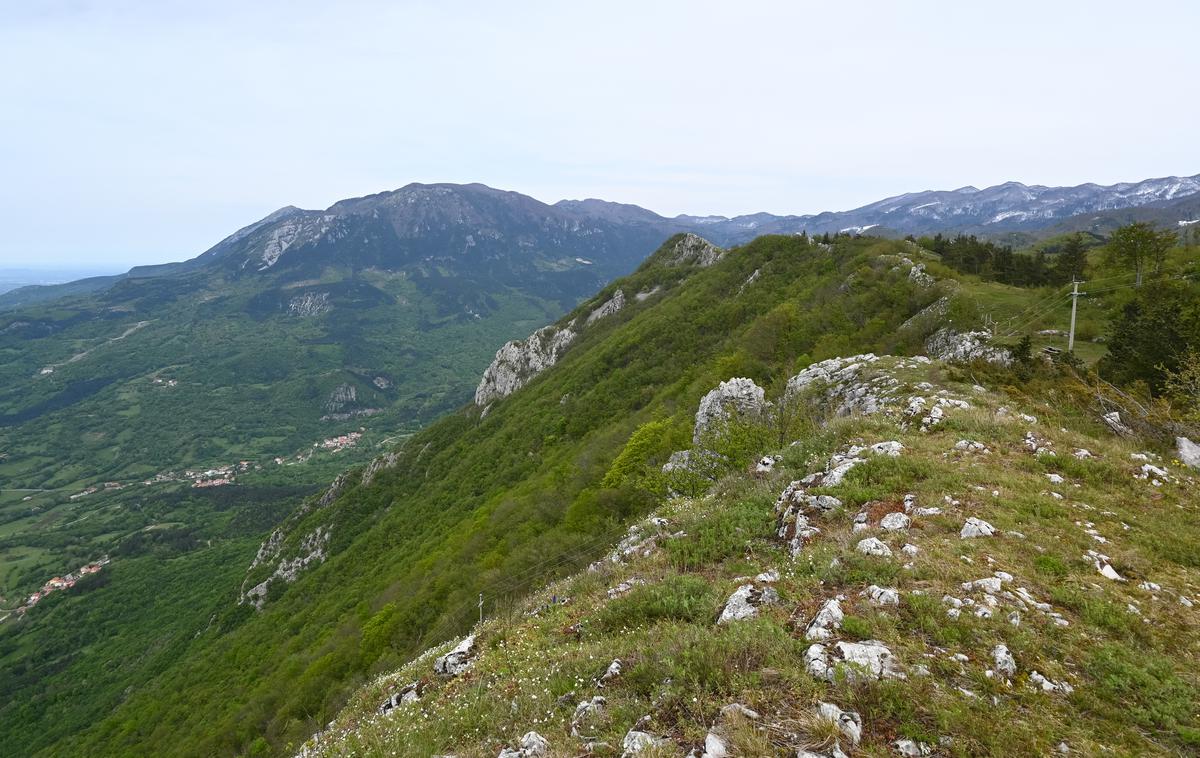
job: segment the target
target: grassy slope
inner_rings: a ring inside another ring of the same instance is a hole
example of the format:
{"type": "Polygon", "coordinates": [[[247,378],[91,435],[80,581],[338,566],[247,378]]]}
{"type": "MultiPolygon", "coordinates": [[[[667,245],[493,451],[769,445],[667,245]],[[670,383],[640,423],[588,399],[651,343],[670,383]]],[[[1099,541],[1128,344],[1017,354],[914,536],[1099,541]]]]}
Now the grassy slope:
{"type": "MultiPolygon", "coordinates": [[[[328,509],[314,511],[295,531],[303,535],[322,523],[332,524],[331,558],[271,602],[262,614],[237,621],[226,635],[210,632],[196,651],[131,698],[110,717],[60,749],[115,754],[137,747],[167,754],[226,754],[243,750],[261,735],[279,749],[304,737],[335,714],[357,681],[401,662],[431,640],[441,639],[467,624],[477,591],[504,583],[509,593],[522,594],[560,557],[566,570],[579,561],[564,560],[629,518],[654,506],[646,493],[596,485],[635,426],[657,415],[673,419],[671,436],[684,439],[695,393],[719,377],[735,373],[766,379],[807,360],[853,349],[896,347],[896,326],[936,295],[907,284],[904,273],[869,266],[876,253],[892,251],[895,243],[844,240],[831,252],[788,238],[764,238],[727,256],[723,262],[587,330],[552,373],[492,409],[483,420],[471,409],[442,420],[412,439],[396,468],[382,472],[371,487],[354,487],[328,509]],[[756,269],[761,277],[739,295],[739,289],[756,269]],[[850,293],[838,289],[850,274],[856,274],[850,293]]],[[[635,293],[680,276],[652,261],[619,285],[635,293]]]]}
{"type": "MultiPolygon", "coordinates": [[[[553,756],[579,755],[585,742],[570,733],[575,703],[603,694],[607,707],[582,733],[616,747],[639,719],[650,716],[645,731],[670,738],[671,746],[648,755],[675,755],[700,746],[725,703],[744,702],[762,714],[761,722],[738,721],[722,728],[734,755],[794,755],[796,747],[820,745],[831,730],[810,715],[817,700],[859,712],[865,724],[861,755],[892,755],[891,742],[903,737],[938,745],[946,755],[1047,755],[1065,740],[1074,754],[1175,755],[1200,749],[1197,714],[1200,617],[1177,597],[1199,598],[1200,564],[1190,546],[1200,539],[1195,473],[1167,464],[1174,480],[1160,487],[1136,478],[1138,443],[1117,438],[1097,423],[1082,389],[1068,378],[1043,378],[1028,392],[972,389],[973,378],[937,364],[890,372],[906,383],[896,393],[931,394],[913,385],[924,380],[971,402],[929,433],[894,416],[839,418],[801,435],[796,445],[761,449],[783,457],[766,478],[735,470],[704,497],[674,499],[658,510],[683,537],[663,542],[653,553],[560,580],[476,628],[482,651],[470,673],[450,681],[434,676],[428,655],[362,688],[323,738],[315,755],[422,756],[449,750],[462,758],[490,757],[531,729],[548,738],[553,756]],[[828,492],[846,504],[817,522],[823,532],[792,560],[774,536],[773,502],[789,481],[821,469],[832,452],[884,440],[900,440],[906,448],[900,458],[873,458],[828,492]],[[847,616],[835,639],[884,641],[910,673],[905,681],[821,682],[804,671],[804,629],[824,600],[838,595],[847,616]],[[948,618],[942,596],[981,597],[960,585],[1002,570],[1069,621],[1063,628],[1035,609],[1022,609],[1019,627],[1010,624],[1008,599],[992,618],[948,618]],[[716,625],[722,603],[746,577],[778,568],[781,603],[752,620],[716,625]],[[890,534],[878,528],[877,518],[911,492],[921,506],[941,506],[943,515],[916,517],[908,531],[890,534]],[[388,693],[415,679],[429,685],[420,702],[380,716],[376,710],[388,693]],[[1012,681],[986,675],[995,644],[1006,643],[1019,667],[1012,681]],[[958,532],[967,515],[984,518],[1006,533],[994,539],[961,540],[958,532]],[[900,590],[899,607],[874,607],[859,594],[870,583],[900,590]],[[1090,548],[1107,553],[1126,582],[1105,580],[1084,556],[1090,548]],[[896,551],[893,558],[865,557],[854,550],[859,538],[878,535],[896,551]],[[1072,684],[1074,694],[1046,694],[1028,682],[1032,671],[1072,684]],[[1027,430],[1050,442],[1057,456],[1033,455],[1022,443],[1027,430]],[[877,503],[868,531],[851,532],[852,515],[868,503],[877,503]],[[623,675],[600,690],[594,681],[615,657],[623,662],[623,675]],[[955,452],[954,442],[966,438],[986,443],[988,454],[955,452]],[[632,577],[647,583],[613,600],[607,590],[632,577]],[[921,549],[908,566],[898,549],[907,542],[921,549]],[[1071,451],[1087,447],[1096,457],[1078,461],[1071,451]],[[1109,541],[1100,545],[1085,529],[1091,528],[1109,541]],[[1162,586],[1153,592],[1138,585],[1145,580],[1162,586]]],[[[612,746],[594,754],[618,755],[612,746]]]]}
{"type": "MultiPolygon", "coordinates": [[[[658,460],[687,441],[696,398],[721,378],[744,374],[772,387],[812,360],[869,349],[900,353],[918,348],[920,335],[897,331],[898,325],[939,294],[915,288],[876,255],[918,254],[902,243],[840,239],[831,252],[783,238],[765,238],[730,254],[723,262],[587,331],[559,366],[480,420],[472,409],[445,419],[411,440],[396,469],[382,472],[371,487],[352,487],[332,508],[310,514],[294,536],[323,523],[333,525],[332,558],[277,598],[257,617],[231,603],[236,584],[220,588],[226,599],[221,618],[181,656],[116,710],[84,733],[55,742],[61,731],[26,746],[53,754],[227,754],[263,750],[282,751],[331,719],[356,684],[401,664],[422,647],[466,628],[475,614],[475,593],[485,589],[491,608],[581,564],[611,544],[629,518],[654,508],[656,497],[637,488],[600,486],[600,480],[635,428],[657,417],[663,427],[649,458],[658,460]],[[742,284],[757,269],[760,279],[742,291],[742,284]]],[[[965,277],[951,317],[966,326],[982,317],[1027,319],[1042,293],[975,282],[965,277]]],[[[650,263],[620,284],[630,293],[677,281],[681,273],[650,263]]],[[[940,278],[950,273],[931,260],[929,269],[940,278]]]]}

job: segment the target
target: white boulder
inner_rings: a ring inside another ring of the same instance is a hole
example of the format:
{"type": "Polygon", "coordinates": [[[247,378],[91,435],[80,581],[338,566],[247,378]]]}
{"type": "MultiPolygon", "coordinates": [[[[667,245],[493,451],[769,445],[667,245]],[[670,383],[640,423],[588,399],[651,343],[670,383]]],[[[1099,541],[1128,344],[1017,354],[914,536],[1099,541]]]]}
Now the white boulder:
{"type": "Polygon", "coordinates": [[[763,389],[749,378],[733,378],[721,383],[702,398],[695,419],[693,443],[699,445],[705,433],[728,421],[733,416],[745,418],[758,418],[765,412],[767,406],[763,389]]]}
{"type": "Polygon", "coordinates": [[[861,540],[857,543],[856,550],[861,553],[869,555],[884,557],[890,557],[893,553],[887,545],[877,538],[872,537],[861,540]]]}
{"type": "Polygon", "coordinates": [[[991,524],[981,519],[974,517],[970,517],[965,522],[960,532],[960,538],[965,539],[994,536],[996,530],[991,524]]]}

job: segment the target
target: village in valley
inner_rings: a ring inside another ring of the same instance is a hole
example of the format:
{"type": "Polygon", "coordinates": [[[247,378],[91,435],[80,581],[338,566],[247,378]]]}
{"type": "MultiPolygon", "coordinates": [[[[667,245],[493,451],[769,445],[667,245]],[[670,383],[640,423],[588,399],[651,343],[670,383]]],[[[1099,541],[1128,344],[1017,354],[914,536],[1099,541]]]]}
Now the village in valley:
{"type": "MultiPolygon", "coordinates": [[[[12,611],[16,615],[21,616],[47,596],[56,591],[70,589],[82,578],[89,575],[99,573],[110,561],[107,555],[98,560],[87,564],[71,572],[61,576],[55,576],[43,584],[41,588],[30,595],[23,604],[12,611]]],[[[0,620],[8,617],[4,616],[0,620]]]]}
{"type": "MultiPolygon", "coordinates": [[[[89,497],[115,492],[139,485],[145,487],[174,483],[190,483],[191,487],[200,489],[227,486],[235,483],[240,475],[254,471],[261,471],[267,466],[291,466],[306,464],[316,452],[335,454],[358,446],[366,430],[360,429],[322,439],[292,455],[274,457],[266,464],[248,460],[202,469],[187,469],[180,471],[162,471],[144,480],[127,482],[107,481],[89,486],[68,496],[67,500],[74,503],[89,497]]],[[[110,558],[106,555],[61,576],[53,576],[15,608],[0,608],[0,623],[11,617],[21,617],[51,593],[72,588],[81,578],[99,572],[110,563],[110,558]]],[[[28,495],[21,500],[31,501],[35,495],[28,495]]],[[[6,604],[0,598],[0,606],[6,604]]]]}

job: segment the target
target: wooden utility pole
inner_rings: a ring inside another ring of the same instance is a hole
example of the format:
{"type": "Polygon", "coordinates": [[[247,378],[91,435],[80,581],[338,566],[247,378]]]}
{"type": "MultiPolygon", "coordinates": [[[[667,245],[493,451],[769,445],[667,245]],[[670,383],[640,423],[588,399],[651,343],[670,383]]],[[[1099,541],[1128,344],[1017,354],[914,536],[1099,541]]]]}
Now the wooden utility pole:
{"type": "Polygon", "coordinates": [[[1079,280],[1072,280],[1073,290],[1071,294],[1072,301],[1072,305],[1068,346],[1068,352],[1073,352],[1073,348],[1075,336],[1076,318],[1078,297],[1087,293],[1080,293],[1078,290],[1079,280]]]}

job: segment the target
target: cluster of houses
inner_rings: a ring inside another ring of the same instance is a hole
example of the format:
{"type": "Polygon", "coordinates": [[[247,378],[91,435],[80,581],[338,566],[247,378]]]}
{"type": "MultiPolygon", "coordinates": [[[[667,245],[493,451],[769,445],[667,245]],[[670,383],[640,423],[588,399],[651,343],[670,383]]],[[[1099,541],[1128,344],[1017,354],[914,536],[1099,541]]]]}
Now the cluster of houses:
{"type": "Polygon", "coordinates": [[[318,443],[314,443],[314,447],[327,450],[338,451],[355,446],[357,442],[362,436],[362,431],[356,431],[334,437],[328,438],[318,443]]]}
{"type": "Polygon", "coordinates": [[[34,606],[48,595],[55,591],[68,589],[72,587],[84,576],[100,572],[111,560],[105,556],[100,559],[85,565],[74,571],[62,576],[56,576],[47,581],[39,590],[31,594],[24,605],[16,610],[17,614],[21,614],[34,606]]]}

